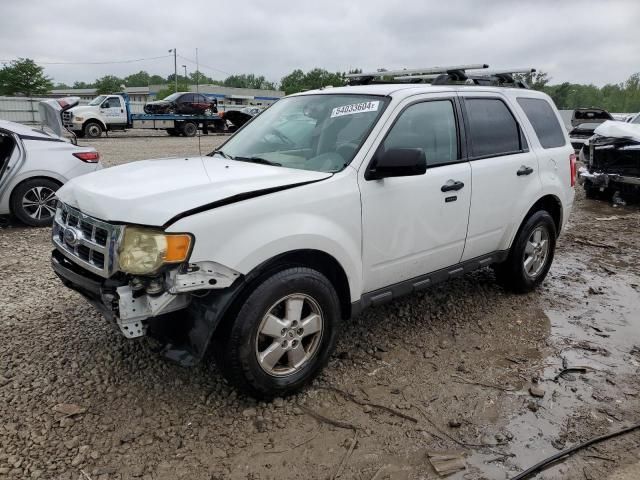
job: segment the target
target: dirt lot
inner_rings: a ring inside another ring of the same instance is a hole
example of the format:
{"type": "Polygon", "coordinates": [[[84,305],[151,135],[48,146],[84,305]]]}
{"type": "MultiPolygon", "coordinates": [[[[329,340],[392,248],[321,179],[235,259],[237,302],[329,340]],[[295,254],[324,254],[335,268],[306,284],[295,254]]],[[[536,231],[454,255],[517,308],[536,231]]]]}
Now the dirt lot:
{"type": "MultiPolygon", "coordinates": [[[[336,354],[316,384],[296,396],[264,404],[239,396],[224,383],[212,363],[188,370],[158,359],[145,341],[128,341],[75,293],[63,287],[49,268],[49,230],[29,229],[14,224],[0,230],[0,333],[5,345],[0,352],[0,477],[82,480],[129,479],[361,479],[438,479],[426,452],[460,451],[465,469],[448,477],[454,479],[509,479],[528,466],[577,443],[640,421],[640,274],[637,267],[640,250],[640,208],[614,208],[604,203],[585,200],[580,191],[571,223],[560,240],[555,263],[544,286],[536,293],[520,297],[503,292],[487,269],[408,298],[366,311],[344,326],[336,354]]],[[[640,430],[581,451],[535,477],[541,479],[640,479],[640,430]]],[[[198,139],[128,136],[86,142],[99,148],[107,166],[145,158],[198,153],[198,139]]],[[[209,136],[200,140],[205,154],[222,141],[221,137],[209,136]]]]}

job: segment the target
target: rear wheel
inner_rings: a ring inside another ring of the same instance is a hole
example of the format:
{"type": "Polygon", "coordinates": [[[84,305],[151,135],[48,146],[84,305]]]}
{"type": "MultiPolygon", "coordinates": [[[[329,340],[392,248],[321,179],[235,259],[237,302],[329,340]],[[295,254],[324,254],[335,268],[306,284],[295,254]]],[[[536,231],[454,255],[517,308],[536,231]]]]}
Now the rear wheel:
{"type": "Polygon", "coordinates": [[[498,281],[506,288],[518,293],[524,293],[532,291],[544,280],[553,262],[556,240],[556,227],[553,219],[547,211],[541,210],[536,212],[527,219],[521,227],[514,241],[506,261],[494,266],[498,281]]]}
{"type": "Polygon", "coordinates": [[[183,134],[187,137],[192,137],[196,135],[197,131],[197,126],[195,123],[191,122],[185,122],[182,127],[181,129],[183,134]]]}
{"type": "Polygon", "coordinates": [[[97,122],[91,121],[86,123],[83,129],[85,136],[89,138],[98,138],[102,135],[103,129],[101,124],[97,122]]]}
{"type": "Polygon", "coordinates": [[[329,280],[317,271],[306,268],[289,268],[268,278],[250,294],[240,309],[235,321],[216,333],[214,352],[217,363],[225,377],[240,390],[254,397],[265,398],[287,395],[293,393],[312,380],[324,366],[335,346],[340,315],[338,296],[329,280]]]}
{"type": "Polygon", "coordinates": [[[61,185],[49,179],[40,178],[24,181],[16,187],[11,196],[11,211],[19,220],[28,225],[38,227],[42,227],[51,225],[55,215],[56,205],[55,193],[61,185]]]}

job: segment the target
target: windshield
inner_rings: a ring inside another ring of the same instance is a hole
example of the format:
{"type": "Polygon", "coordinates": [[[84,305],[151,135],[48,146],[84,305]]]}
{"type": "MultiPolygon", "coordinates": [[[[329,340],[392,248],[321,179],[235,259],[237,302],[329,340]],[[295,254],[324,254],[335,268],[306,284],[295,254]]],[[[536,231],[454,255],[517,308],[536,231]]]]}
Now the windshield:
{"type": "Polygon", "coordinates": [[[329,94],[287,97],[279,101],[256,117],[226,143],[222,147],[223,155],[234,159],[274,164],[285,167],[326,172],[340,171],[350,163],[387,105],[389,98],[369,95],[329,94]]]}
{"type": "Polygon", "coordinates": [[[173,101],[177,99],[181,94],[182,93],[174,93],[164,98],[164,101],[173,101]]]}
{"type": "Polygon", "coordinates": [[[93,106],[101,104],[107,97],[103,95],[97,97],[88,104],[88,105],[93,106]]]}
{"type": "Polygon", "coordinates": [[[640,124],[640,114],[638,114],[631,122],[631,123],[636,124],[640,124]]]}

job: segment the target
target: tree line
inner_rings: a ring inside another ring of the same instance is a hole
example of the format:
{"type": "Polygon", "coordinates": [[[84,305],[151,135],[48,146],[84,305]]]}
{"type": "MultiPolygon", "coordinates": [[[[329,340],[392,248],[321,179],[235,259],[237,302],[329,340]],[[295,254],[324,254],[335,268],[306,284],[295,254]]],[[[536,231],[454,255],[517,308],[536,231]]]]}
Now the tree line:
{"type": "MultiPolygon", "coordinates": [[[[44,74],[43,68],[30,59],[21,59],[3,65],[0,69],[0,95],[14,95],[37,96],[47,95],[52,89],[73,88],[95,88],[99,94],[120,91],[123,87],[142,87],[150,85],[162,85],[166,86],[156,95],[161,98],[175,91],[175,73],[165,77],[143,71],[120,77],[113,75],[106,75],[91,82],[78,81],[70,85],[60,83],[54,84],[53,80],[44,74]]],[[[545,71],[522,76],[533,89],[542,91],[550,95],[559,109],[572,109],[582,107],[596,107],[603,108],[611,112],[640,112],[640,72],[632,75],[624,82],[609,84],[599,87],[592,84],[582,84],[566,82],[559,84],[551,84],[551,78],[545,71]]],[[[216,80],[198,71],[191,72],[187,76],[178,74],[178,91],[189,90],[190,86],[197,83],[239,88],[282,90],[287,94],[329,86],[341,86],[346,84],[346,72],[330,72],[321,68],[315,68],[306,72],[297,68],[277,82],[268,81],[263,75],[249,74],[241,74],[231,75],[223,80],[216,80]]],[[[348,73],[361,73],[357,69],[348,73]]]]}

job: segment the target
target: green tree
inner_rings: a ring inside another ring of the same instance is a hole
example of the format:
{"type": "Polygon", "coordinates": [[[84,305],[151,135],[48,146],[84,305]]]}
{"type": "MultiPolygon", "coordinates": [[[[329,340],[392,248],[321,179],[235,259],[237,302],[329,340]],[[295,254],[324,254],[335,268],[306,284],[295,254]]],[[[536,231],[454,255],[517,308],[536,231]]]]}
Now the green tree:
{"type": "Polygon", "coordinates": [[[224,80],[223,85],[229,87],[258,89],[275,89],[275,84],[266,80],[264,76],[257,76],[254,74],[241,74],[237,75],[231,75],[224,80]]]}
{"type": "Polygon", "coordinates": [[[44,74],[43,68],[39,66],[31,59],[20,58],[13,61],[8,65],[5,64],[0,71],[0,94],[5,95],[15,95],[19,94],[24,96],[45,95],[49,93],[53,85],[52,80],[44,74]]]}
{"type": "Polygon", "coordinates": [[[74,81],[73,88],[76,89],[83,89],[94,88],[93,84],[88,83],[81,81],[76,81],[75,83],[74,81]]]}
{"type": "Polygon", "coordinates": [[[107,75],[100,78],[95,81],[94,86],[97,90],[96,94],[106,94],[118,92],[122,90],[122,85],[124,84],[124,80],[115,76],[111,75],[107,75]]]}
{"type": "Polygon", "coordinates": [[[150,85],[150,75],[146,71],[142,71],[129,75],[124,78],[124,82],[127,87],[142,87],[150,85]]]}
{"type": "Polygon", "coordinates": [[[290,94],[306,90],[315,89],[330,86],[340,86],[344,85],[346,81],[344,73],[338,72],[332,73],[320,68],[315,68],[306,73],[299,69],[295,70],[288,75],[282,78],[280,87],[286,94],[290,94]]]}
{"type": "Polygon", "coordinates": [[[199,85],[205,84],[220,85],[221,87],[225,83],[222,81],[215,80],[198,71],[194,71],[189,74],[190,83],[193,84],[201,84],[199,85]]]}
{"type": "Polygon", "coordinates": [[[161,85],[166,83],[166,79],[163,77],[159,75],[155,74],[156,75],[151,75],[149,79],[149,84],[152,85],[161,85]]]}

